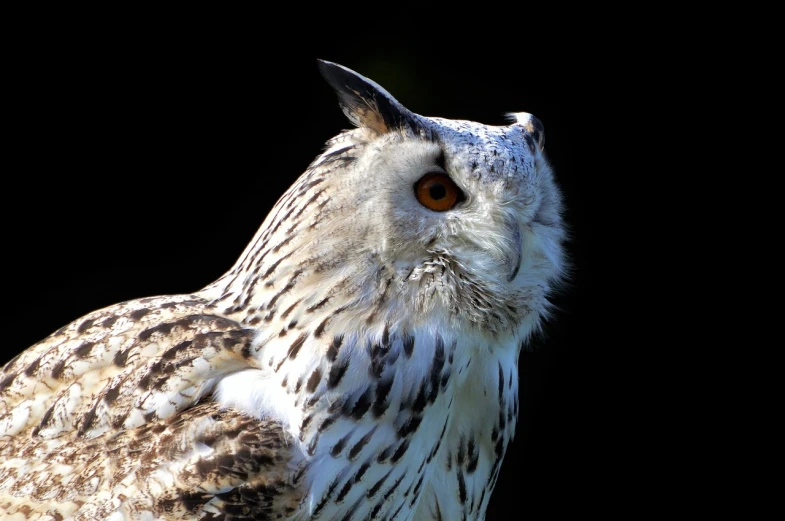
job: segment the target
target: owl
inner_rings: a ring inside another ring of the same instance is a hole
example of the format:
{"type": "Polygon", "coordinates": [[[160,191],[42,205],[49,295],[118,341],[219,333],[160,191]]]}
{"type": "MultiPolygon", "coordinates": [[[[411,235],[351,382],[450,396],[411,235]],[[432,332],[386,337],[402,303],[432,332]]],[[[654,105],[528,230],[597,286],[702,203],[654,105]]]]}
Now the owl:
{"type": "Polygon", "coordinates": [[[528,113],[514,113],[507,127],[421,116],[406,109],[378,84],[340,65],[320,60],[321,73],[336,92],[343,111],[355,128],[336,135],[276,204],[234,266],[218,280],[195,293],[136,299],[95,311],[67,325],[20,354],[0,371],[0,518],[18,520],[397,520],[402,521],[483,520],[519,413],[517,356],[549,311],[549,297],[564,275],[561,195],[543,151],[543,125],[528,113]]]}

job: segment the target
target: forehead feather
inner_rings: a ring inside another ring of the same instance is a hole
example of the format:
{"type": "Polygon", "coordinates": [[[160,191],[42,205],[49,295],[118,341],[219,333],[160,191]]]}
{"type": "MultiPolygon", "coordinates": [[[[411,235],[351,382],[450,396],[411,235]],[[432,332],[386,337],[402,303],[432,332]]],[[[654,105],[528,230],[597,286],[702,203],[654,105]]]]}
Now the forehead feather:
{"type": "Polygon", "coordinates": [[[489,126],[477,122],[436,118],[427,118],[450,162],[456,167],[465,169],[470,178],[479,178],[484,182],[520,183],[531,177],[535,168],[535,150],[533,142],[519,126],[489,126]]]}

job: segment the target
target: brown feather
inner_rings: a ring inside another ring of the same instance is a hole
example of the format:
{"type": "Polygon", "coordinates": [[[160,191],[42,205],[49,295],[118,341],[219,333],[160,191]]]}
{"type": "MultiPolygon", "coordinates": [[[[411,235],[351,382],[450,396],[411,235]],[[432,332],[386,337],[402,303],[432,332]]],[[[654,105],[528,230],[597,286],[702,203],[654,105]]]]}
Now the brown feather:
{"type": "Polygon", "coordinates": [[[212,314],[207,301],[193,295],[136,300],[102,309],[77,320],[29,349],[0,371],[0,514],[22,513],[25,519],[35,519],[45,514],[83,519],[103,518],[119,508],[124,512],[150,512],[165,519],[194,519],[198,510],[205,519],[251,519],[264,519],[273,512],[293,512],[300,500],[292,487],[291,451],[288,436],[277,423],[251,418],[231,409],[223,410],[208,398],[215,378],[258,365],[250,355],[255,331],[231,320],[212,314]]]}

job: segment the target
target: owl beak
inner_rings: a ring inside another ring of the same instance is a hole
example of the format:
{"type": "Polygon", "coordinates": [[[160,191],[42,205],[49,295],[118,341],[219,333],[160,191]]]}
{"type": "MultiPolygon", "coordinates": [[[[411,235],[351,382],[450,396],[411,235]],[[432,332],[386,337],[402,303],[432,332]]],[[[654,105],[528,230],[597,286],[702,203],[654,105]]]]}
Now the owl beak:
{"type": "Polygon", "coordinates": [[[504,260],[509,269],[508,282],[512,282],[518,274],[522,260],[522,248],[523,248],[521,232],[517,222],[507,225],[511,228],[510,241],[507,258],[504,260]]]}

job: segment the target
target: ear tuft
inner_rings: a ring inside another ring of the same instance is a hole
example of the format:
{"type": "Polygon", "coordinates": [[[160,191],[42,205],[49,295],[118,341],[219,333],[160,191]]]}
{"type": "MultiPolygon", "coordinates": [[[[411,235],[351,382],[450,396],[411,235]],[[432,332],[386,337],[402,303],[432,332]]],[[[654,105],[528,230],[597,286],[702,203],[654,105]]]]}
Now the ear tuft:
{"type": "Polygon", "coordinates": [[[540,150],[543,150],[545,141],[544,132],[544,127],[540,120],[531,114],[523,112],[506,114],[512,124],[521,126],[533,138],[540,150]]]}
{"type": "Polygon", "coordinates": [[[393,98],[385,89],[371,80],[343,66],[323,60],[318,60],[318,65],[322,75],[335,91],[338,96],[340,105],[345,115],[355,126],[370,128],[380,133],[384,133],[406,127],[416,130],[420,127],[417,117],[393,98]]]}

